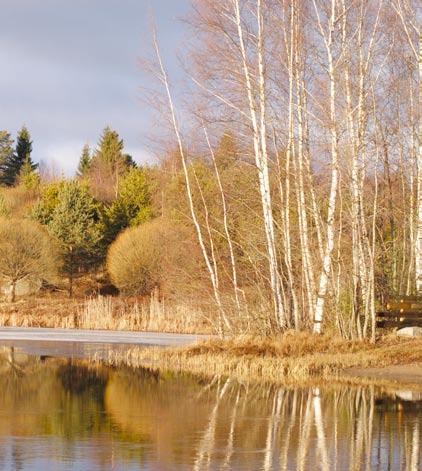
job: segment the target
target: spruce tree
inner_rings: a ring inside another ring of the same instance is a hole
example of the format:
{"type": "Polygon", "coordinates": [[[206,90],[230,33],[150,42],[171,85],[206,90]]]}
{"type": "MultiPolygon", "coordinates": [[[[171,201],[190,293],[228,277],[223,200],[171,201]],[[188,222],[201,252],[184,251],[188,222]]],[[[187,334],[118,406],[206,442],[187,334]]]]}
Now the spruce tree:
{"type": "Polygon", "coordinates": [[[90,148],[88,144],[85,144],[82,150],[81,156],[79,162],[77,172],[77,176],[80,178],[85,178],[88,176],[90,168],[91,168],[91,160],[92,160],[90,148]]]}
{"type": "Polygon", "coordinates": [[[11,134],[4,130],[0,132],[0,184],[7,185],[7,164],[11,159],[13,155],[13,141],[10,135],[11,134]]]}
{"type": "Polygon", "coordinates": [[[126,167],[129,168],[137,168],[137,165],[135,161],[131,155],[129,154],[124,154],[123,157],[123,161],[126,167]]]}
{"type": "Polygon", "coordinates": [[[109,127],[105,127],[99,141],[98,147],[94,155],[94,160],[99,161],[105,164],[109,164],[114,165],[121,163],[125,161],[125,157],[123,152],[124,144],[118,133],[109,127]]]}
{"type": "Polygon", "coordinates": [[[38,164],[36,164],[31,160],[32,147],[33,141],[32,143],[31,137],[27,128],[24,125],[18,133],[15,153],[17,157],[19,162],[23,163],[27,160],[31,164],[32,170],[36,170],[38,168],[38,164]]]}
{"type": "Polygon", "coordinates": [[[90,169],[90,176],[91,188],[96,196],[99,200],[109,202],[117,197],[120,180],[130,168],[134,167],[134,162],[132,158],[124,152],[124,144],[118,133],[109,127],[105,127],[101,136],[96,149],[93,154],[90,169]]]}
{"type": "Polygon", "coordinates": [[[143,223],[151,218],[153,214],[150,186],[148,180],[149,175],[146,169],[138,168],[132,168],[122,180],[120,183],[118,196],[111,205],[105,208],[102,215],[102,220],[104,236],[103,243],[107,246],[114,240],[120,231],[129,226],[135,226],[143,223]]]}
{"type": "Polygon", "coordinates": [[[26,127],[24,125],[18,133],[15,152],[10,153],[4,164],[2,179],[2,183],[8,186],[12,186],[16,184],[23,165],[28,162],[33,172],[37,169],[38,165],[33,163],[31,159],[32,143],[30,135],[26,127]]]}
{"type": "Polygon", "coordinates": [[[20,170],[17,181],[19,185],[23,185],[28,190],[34,189],[38,187],[40,183],[40,177],[38,173],[34,168],[34,166],[31,161],[29,155],[28,155],[23,164],[20,170]]]}
{"type": "Polygon", "coordinates": [[[98,222],[98,209],[95,200],[90,196],[87,186],[81,184],[76,181],[66,181],[53,187],[52,192],[46,192],[39,204],[34,210],[33,217],[42,223],[46,224],[48,231],[59,241],[63,251],[64,261],[63,271],[69,278],[69,296],[73,295],[73,281],[76,275],[92,267],[99,257],[99,243],[101,239],[101,233],[98,222]]]}

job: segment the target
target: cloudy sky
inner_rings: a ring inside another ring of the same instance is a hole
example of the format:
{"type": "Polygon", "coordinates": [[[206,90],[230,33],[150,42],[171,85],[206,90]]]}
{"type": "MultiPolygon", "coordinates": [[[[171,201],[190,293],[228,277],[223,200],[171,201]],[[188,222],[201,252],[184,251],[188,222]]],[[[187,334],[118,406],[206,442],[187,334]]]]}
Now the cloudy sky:
{"type": "Polygon", "coordinates": [[[162,52],[171,72],[176,73],[177,67],[176,53],[184,38],[183,23],[177,20],[188,11],[190,0],[1,0],[0,57],[0,129],[6,129],[14,134],[24,124],[30,129],[34,143],[33,160],[53,162],[67,174],[71,174],[76,167],[81,148],[86,141],[94,146],[104,125],[109,125],[116,129],[124,139],[127,150],[138,161],[148,159],[149,155],[145,141],[145,132],[148,128],[148,111],[140,99],[140,88],[143,78],[137,60],[149,53],[148,33],[152,10],[158,28],[162,52]]]}

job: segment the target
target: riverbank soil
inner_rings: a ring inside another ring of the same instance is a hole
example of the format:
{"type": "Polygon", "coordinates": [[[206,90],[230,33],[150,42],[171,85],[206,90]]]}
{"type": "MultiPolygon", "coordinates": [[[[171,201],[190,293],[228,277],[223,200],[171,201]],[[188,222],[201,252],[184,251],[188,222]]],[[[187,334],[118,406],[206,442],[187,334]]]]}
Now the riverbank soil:
{"type": "Polygon", "coordinates": [[[347,369],[341,374],[347,377],[360,378],[365,378],[377,380],[384,380],[409,383],[420,384],[422,385],[422,362],[418,363],[404,364],[373,368],[353,368],[347,369]]]}

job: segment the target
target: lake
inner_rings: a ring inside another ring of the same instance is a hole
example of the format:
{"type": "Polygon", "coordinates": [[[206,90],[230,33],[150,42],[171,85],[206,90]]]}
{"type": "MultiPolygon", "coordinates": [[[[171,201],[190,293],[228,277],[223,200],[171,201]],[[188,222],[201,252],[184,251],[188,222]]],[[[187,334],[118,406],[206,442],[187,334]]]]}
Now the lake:
{"type": "Polygon", "coordinates": [[[241,383],[223,378],[201,379],[186,375],[158,374],[148,370],[97,366],[83,360],[38,357],[5,350],[0,356],[0,470],[45,471],[146,470],[150,471],[215,470],[398,470],[415,471],[421,468],[422,393],[403,390],[384,390],[373,387],[342,387],[326,385],[319,388],[295,388],[241,383]]]}

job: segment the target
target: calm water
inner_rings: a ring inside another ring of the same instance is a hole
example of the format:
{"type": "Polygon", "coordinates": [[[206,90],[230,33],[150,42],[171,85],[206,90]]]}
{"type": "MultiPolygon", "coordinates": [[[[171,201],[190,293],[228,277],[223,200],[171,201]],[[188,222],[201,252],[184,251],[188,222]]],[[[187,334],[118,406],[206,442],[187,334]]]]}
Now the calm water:
{"type": "Polygon", "coordinates": [[[74,360],[44,359],[18,354],[0,354],[0,470],[84,471],[107,470],[252,470],[421,470],[422,395],[399,391],[386,393],[374,388],[348,388],[292,389],[248,385],[216,378],[211,381],[171,375],[157,375],[145,370],[115,369],[92,367],[74,360]]]}

